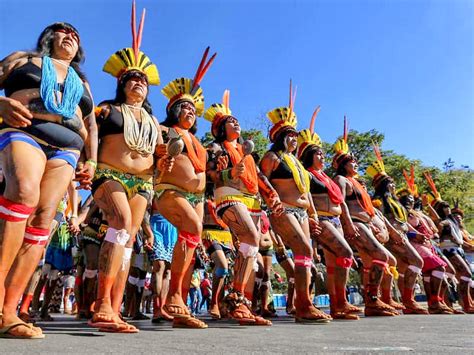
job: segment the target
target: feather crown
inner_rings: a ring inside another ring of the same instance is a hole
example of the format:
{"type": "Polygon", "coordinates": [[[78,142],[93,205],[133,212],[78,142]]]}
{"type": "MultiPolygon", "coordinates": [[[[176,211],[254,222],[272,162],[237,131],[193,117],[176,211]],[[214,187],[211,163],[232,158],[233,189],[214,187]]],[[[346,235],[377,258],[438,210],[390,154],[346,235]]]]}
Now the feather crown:
{"type": "Polygon", "coordinates": [[[346,115],[344,115],[344,119],[343,136],[337,140],[333,146],[333,150],[335,151],[335,155],[334,155],[332,164],[333,168],[338,169],[339,166],[346,163],[354,158],[349,150],[348,141],[348,121],[346,115]]]}
{"type": "Polygon", "coordinates": [[[167,111],[176,103],[179,101],[188,101],[194,104],[197,116],[201,116],[204,111],[204,97],[202,88],[200,86],[201,81],[213,62],[217,54],[218,53],[214,53],[207,62],[207,58],[210,48],[211,47],[207,47],[204,53],[195,75],[193,79],[187,78],[179,78],[172,81],[163,87],[161,91],[165,97],[169,99],[169,103],[167,105],[167,111]]]}
{"type": "Polygon", "coordinates": [[[298,146],[297,154],[298,158],[302,157],[306,149],[312,146],[320,147],[322,146],[322,142],[320,138],[314,131],[314,126],[316,117],[320,110],[320,106],[318,106],[313,113],[310,123],[309,129],[305,129],[299,132],[297,140],[298,146]]]}
{"type": "Polygon", "coordinates": [[[267,113],[267,116],[273,125],[269,132],[269,137],[271,142],[275,142],[276,139],[279,134],[287,130],[295,130],[297,123],[297,118],[295,113],[293,109],[296,96],[296,86],[293,91],[292,82],[290,79],[289,105],[288,107],[279,107],[272,110],[267,113]]]}
{"type": "Polygon", "coordinates": [[[159,85],[160,81],[158,69],[144,53],[140,51],[145,15],[145,8],[143,10],[137,33],[136,28],[136,19],[135,1],[132,2],[131,27],[132,31],[132,48],[124,48],[116,52],[110,56],[104,65],[103,71],[108,73],[115,77],[119,80],[123,74],[133,70],[143,73],[147,78],[149,85],[159,85]]]}
{"type": "Polygon", "coordinates": [[[225,118],[229,117],[232,113],[229,106],[230,98],[230,91],[225,89],[223,96],[221,104],[217,103],[213,104],[206,110],[204,114],[204,118],[212,123],[211,128],[211,132],[215,138],[217,135],[218,129],[222,122],[224,122],[225,118]]]}

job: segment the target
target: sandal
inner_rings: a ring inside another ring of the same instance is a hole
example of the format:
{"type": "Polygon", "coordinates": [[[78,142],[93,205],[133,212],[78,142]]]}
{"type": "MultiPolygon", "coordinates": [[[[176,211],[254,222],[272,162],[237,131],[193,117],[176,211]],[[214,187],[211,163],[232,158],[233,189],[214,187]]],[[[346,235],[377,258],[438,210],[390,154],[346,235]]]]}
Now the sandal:
{"type": "Polygon", "coordinates": [[[0,330],[0,338],[4,338],[25,339],[41,339],[45,338],[45,336],[42,332],[38,333],[39,332],[35,330],[40,328],[35,327],[30,323],[26,323],[22,321],[20,322],[16,322],[6,326],[3,326],[0,330]],[[29,330],[33,332],[33,334],[16,335],[9,333],[10,331],[15,329],[19,327],[25,327],[29,329],[29,330]]]}
{"type": "Polygon", "coordinates": [[[169,315],[175,318],[187,318],[191,317],[190,311],[189,310],[186,306],[182,306],[177,304],[165,304],[163,307],[164,311],[169,315]]]}
{"type": "Polygon", "coordinates": [[[259,316],[254,316],[254,318],[252,322],[249,322],[242,320],[239,321],[239,324],[243,326],[271,326],[272,324],[272,322],[271,321],[259,316]]]}
{"type": "Polygon", "coordinates": [[[191,316],[187,318],[179,317],[174,319],[172,327],[175,328],[179,328],[198,329],[204,329],[208,328],[208,325],[204,322],[194,317],[191,316]]]}
{"type": "Polygon", "coordinates": [[[127,323],[121,323],[118,328],[113,328],[107,327],[103,328],[99,328],[99,332],[118,333],[130,333],[128,334],[134,333],[138,333],[139,331],[139,329],[132,325],[127,323]]]}
{"type": "Polygon", "coordinates": [[[231,292],[223,299],[222,304],[226,313],[228,314],[228,316],[242,323],[243,322],[247,324],[250,323],[255,323],[255,317],[250,310],[251,304],[240,292],[231,292]]]}

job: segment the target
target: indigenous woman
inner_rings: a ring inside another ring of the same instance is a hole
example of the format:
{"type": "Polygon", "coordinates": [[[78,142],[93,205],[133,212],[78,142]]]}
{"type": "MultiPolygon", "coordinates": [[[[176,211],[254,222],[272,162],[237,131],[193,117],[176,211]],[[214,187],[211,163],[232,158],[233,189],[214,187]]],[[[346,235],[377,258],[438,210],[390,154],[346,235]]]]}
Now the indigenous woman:
{"type": "Polygon", "coordinates": [[[353,253],[344,237],[340,216],[342,212],[341,204],[345,204],[341,191],[338,185],[324,173],[325,155],[321,147],[322,143],[318,135],[313,132],[314,121],[319,110],[319,105],[311,120],[310,128],[299,132],[298,137],[298,150],[297,154],[304,167],[311,173],[310,190],[322,230],[321,234],[317,238],[317,242],[322,245],[326,262],[327,276],[327,286],[330,297],[331,315],[334,319],[347,319],[356,320],[360,318],[355,314],[363,311],[349,304],[346,298],[346,285],[353,260],[353,253]]]}
{"type": "Polygon", "coordinates": [[[447,265],[445,261],[436,254],[431,242],[436,236],[437,230],[431,226],[427,217],[420,211],[414,210],[415,200],[417,196],[417,187],[415,184],[414,170],[412,166],[410,178],[404,170],[403,172],[408,186],[397,193],[400,203],[407,209],[408,222],[419,234],[414,235],[411,233],[410,243],[423,259],[424,264],[422,269],[425,291],[428,301],[428,310],[430,314],[452,314],[451,309],[444,304],[444,299],[442,296],[442,287],[445,277],[445,273],[447,265]]]}
{"type": "Polygon", "coordinates": [[[474,312],[474,304],[470,292],[470,288],[473,284],[472,277],[472,273],[469,265],[465,259],[464,250],[462,249],[463,241],[463,236],[458,221],[452,214],[448,203],[442,200],[441,196],[437,190],[433,180],[429,173],[424,173],[432,192],[434,198],[431,204],[434,210],[437,214],[439,218],[435,222],[438,226],[440,238],[440,247],[443,253],[452,264],[456,272],[456,276],[459,282],[458,291],[460,297],[462,301],[463,312],[473,314],[474,312]]]}
{"type": "Polygon", "coordinates": [[[229,92],[225,91],[223,100],[223,104],[214,104],[205,112],[205,118],[212,122],[211,132],[215,138],[215,143],[221,146],[222,151],[221,156],[228,164],[226,169],[217,171],[217,166],[210,167],[216,186],[215,193],[216,209],[217,215],[221,217],[239,243],[238,254],[234,267],[234,275],[232,289],[224,301],[231,317],[237,320],[242,324],[253,325],[271,325],[270,321],[258,316],[254,316],[248,306],[244,294],[248,282],[255,265],[259,247],[260,236],[259,232],[261,208],[257,194],[260,192],[269,207],[277,212],[281,206],[278,196],[256,165],[250,150],[244,152],[242,145],[238,143],[241,130],[238,120],[233,116],[229,107],[229,92]]]}
{"type": "MultiPolygon", "coordinates": [[[[161,143],[161,131],[155,118],[151,116],[151,108],[147,99],[149,85],[159,85],[159,78],[157,68],[144,53],[139,50],[143,25],[143,16],[138,36],[135,32],[135,5],[132,9],[132,27],[133,41],[132,48],[121,49],[110,57],[105,64],[103,70],[117,78],[116,99],[101,104],[97,110],[100,142],[98,164],[92,188],[95,201],[102,211],[108,226],[101,248],[99,256],[98,289],[94,315],[89,325],[108,331],[129,333],[139,331],[135,327],[122,321],[119,316],[125,284],[127,279],[134,238],[140,226],[146,209],[153,195],[152,175],[154,168],[154,158],[157,146],[161,143]]],[[[158,168],[162,170],[166,159],[159,159],[158,168]]]]}
{"type": "Polygon", "coordinates": [[[175,162],[171,171],[162,174],[155,188],[156,210],[178,229],[178,240],[174,248],[171,266],[171,277],[169,291],[164,309],[170,315],[174,317],[173,327],[208,328],[205,323],[193,317],[187,307],[182,293],[183,285],[188,289],[189,281],[184,282],[185,276],[189,277],[192,271],[193,257],[197,246],[201,240],[203,214],[204,192],[206,184],[205,174],[206,170],[207,154],[205,149],[198,140],[190,131],[194,131],[196,122],[196,116],[202,116],[204,109],[204,100],[203,91],[199,84],[216,56],[214,54],[206,64],[209,48],[207,48],[194,78],[178,78],[169,83],[162,89],[162,93],[170,100],[167,106],[167,117],[163,124],[167,131],[167,135],[171,140],[180,137],[184,143],[184,149],[175,158],[175,162]]]}
{"type": "Polygon", "coordinates": [[[358,251],[363,261],[364,270],[364,281],[365,303],[365,308],[364,312],[366,316],[392,316],[398,314],[395,308],[381,301],[378,296],[380,286],[384,272],[388,265],[389,253],[375,237],[372,231],[374,227],[372,222],[375,215],[375,211],[369,195],[362,185],[355,178],[358,166],[355,157],[349,151],[347,140],[348,132],[346,119],[344,119],[344,136],[336,142],[334,146],[335,154],[332,164],[337,173],[334,180],[341,190],[345,203],[340,205],[342,209],[342,220],[345,226],[345,237],[349,244],[358,251]]]}
{"type": "MultiPolygon", "coordinates": [[[[417,303],[414,298],[414,288],[418,275],[422,274],[422,269],[424,264],[422,258],[408,240],[408,238],[420,237],[420,241],[424,237],[412,227],[408,224],[408,217],[406,209],[401,205],[395,193],[395,185],[393,179],[386,174],[381,154],[377,145],[375,145],[374,149],[377,159],[374,163],[367,168],[367,174],[372,177],[372,184],[375,190],[374,199],[379,201],[380,209],[389,222],[402,236],[403,240],[396,242],[392,239],[386,243],[387,249],[394,254],[397,259],[397,266],[399,273],[399,285],[404,307],[403,314],[428,314],[428,311],[417,303]]],[[[433,265],[429,265],[427,269],[431,270],[433,265]]],[[[437,263],[435,268],[443,265],[437,263]]]]}
{"type": "Polygon", "coordinates": [[[0,114],[2,118],[0,126],[0,158],[6,183],[4,194],[0,199],[0,240],[0,293],[1,333],[7,336],[23,338],[44,338],[41,330],[23,322],[15,315],[18,301],[40,259],[49,237],[51,222],[71,180],[80,154],[83,149],[88,160],[81,171],[76,174],[83,188],[88,188],[95,169],[97,141],[92,99],[87,83],[78,66],[84,58],[78,32],[72,25],[65,23],[56,23],[47,27],[39,37],[35,53],[16,53],[0,62],[0,87],[5,90],[5,97],[0,99],[0,114]]]}
{"type": "Polygon", "coordinates": [[[296,308],[295,321],[300,322],[317,322],[328,323],[332,318],[316,308],[313,304],[309,292],[313,254],[310,237],[310,233],[316,233],[320,232],[318,225],[317,218],[310,192],[310,177],[308,173],[294,155],[297,147],[296,116],[293,110],[294,98],[290,82],[290,100],[289,107],[279,107],[266,114],[273,124],[269,132],[270,140],[273,144],[270,149],[264,156],[261,162],[261,169],[280,196],[285,211],[279,216],[273,213],[269,215],[272,228],[283,240],[293,252],[295,263],[295,274],[296,308]]]}

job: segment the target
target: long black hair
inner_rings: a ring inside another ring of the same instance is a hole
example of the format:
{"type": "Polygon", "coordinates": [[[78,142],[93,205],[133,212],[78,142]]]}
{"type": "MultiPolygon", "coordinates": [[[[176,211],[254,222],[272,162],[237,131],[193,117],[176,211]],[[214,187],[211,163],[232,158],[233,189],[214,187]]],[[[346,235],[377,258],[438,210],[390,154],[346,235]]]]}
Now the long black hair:
{"type": "MultiPolygon", "coordinates": [[[[116,105],[120,105],[126,102],[126,95],[124,90],[127,82],[131,79],[136,77],[143,78],[148,82],[146,78],[145,74],[142,73],[136,70],[132,70],[122,75],[117,83],[116,94],[115,98],[111,100],[105,100],[100,103],[99,106],[103,104],[116,105]]],[[[152,108],[150,103],[148,100],[148,92],[147,96],[141,106],[152,116],[152,108]]]]}
{"type": "Polygon", "coordinates": [[[123,74],[120,78],[117,84],[115,100],[114,98],[113,103],[116,104],[121,104],[126,102],[125,87],[128,81],[134,78],[138,78],[146,80],[147,85],[147,95],[142,105],[143,108],[152,116],[152,108],[150,102],[148,101],[149,87],[147,78],[145,74],[137,70],[132,70],[123,74]]]}
{"type": "Polygon", "coordinates": [[[316,145],[313,144],[311,145],[305,149],[300,159],[300,160],[305,168],[306,169],[310,168],[313,164],[314,159],[314,155],[317,151],[321,150],[322,152],[322,148],[316,145]]]}
{"type": "Polygon", "coordinates": [[[215,137],[215,142],[220,143],[224,142],[226,139],[226,133],[225,126],[228,120],[228,119],[233,118],[236,120],[238,120],[234,117],[229,115],[230,116],[226,116],[220,123],[217,129],[217,133],[215,137]]]}
{"type": "MultiPolygon", "coordinates": [[[[188,100],[177,100],[167,111],[167,115],[166,119],[162,122],[161,121],[161,125],[168,127],[172,127],[179,124],[179,118],[181,111],[181,105],[186,102],[190,102],[194,105],[195,104],[188,100]]],[[[192,127],[188,130],[190,133],[195,134],[197,131],[197,115],[195,121],[195,122],[192,127]]]]}
{"type": "Polygon", "coordinates": [[[286,138],[288,134],[292,133],[296,133],[296,131],[292,128],[288,127],[278,134],[270,148],[270,151],[277,153],[277,152],[286,150],[285,141],[286,138]]]}
{"type": "MultiPolygon", "coordinates": [[[[52,54],[54,38],[54,34],[57,30],[61,29],[65,29],[70,30],[76,33],[77,37],[80,38],[78,30],[70,24],[65,22],[58,22],[50,25],[44,29],[38,38],[36,47],[36,51],[39,56],[49,56],[52,54]]],[[[79,65],[85,61],[85,54],[83,49],[80,43],[78,43],[78,50],[70,65],[77,73],[82,80],[86,81],[85,75],[80,69],[79,65]]]]}

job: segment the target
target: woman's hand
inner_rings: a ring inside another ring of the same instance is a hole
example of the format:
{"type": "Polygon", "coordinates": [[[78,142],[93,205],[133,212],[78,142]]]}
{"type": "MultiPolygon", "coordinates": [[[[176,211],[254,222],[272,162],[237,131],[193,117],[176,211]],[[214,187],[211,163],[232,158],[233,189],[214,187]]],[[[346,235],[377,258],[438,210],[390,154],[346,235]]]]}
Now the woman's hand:
{"type": "Polygon", "coordinates": [[[175,159],[172,157],[168,155],[165,155],[159,159],[157,165],[159,171],[163,172],[167,172],[167,173],[171,172],[172,168],[173,168],[175,159]]]}
{"type": "Polygon", "coordinates": [[[3,120],[4,123],[12,127],[18,128],[22,127],[26,127],[31,125],[31,120],[33,116],[26,106],[17,100],[6,97],[0,97],[0,116],[3,120]]]}
{"type": "Polygon", "coordinates": [[[239,163],[234,166],[231,171],[231,175],[232,179],[236,179],[240,177],[245,171],[245,166],[243,160],[243,158],[239,163]]]}
{"type": "Polygon", "coordinates": [[[96,163],[91,161],[87,161],[83,164],[78,164],[78,168],[77,168],[74,181],[75,181],[79,182],[79,186],[75,189],[78,189],[91,190],[92,180],[94,176],[96,167],[96,163]]]}
{"type": "Polygon", "coordinates": [[[314,238],[318,236],[322,233],[322,228],[318,220],[315,219],[310,217],[309,219],[310,235],[313,239],[314,238]]]}

